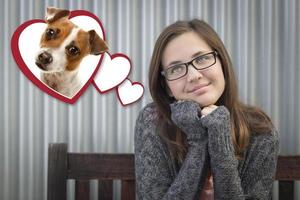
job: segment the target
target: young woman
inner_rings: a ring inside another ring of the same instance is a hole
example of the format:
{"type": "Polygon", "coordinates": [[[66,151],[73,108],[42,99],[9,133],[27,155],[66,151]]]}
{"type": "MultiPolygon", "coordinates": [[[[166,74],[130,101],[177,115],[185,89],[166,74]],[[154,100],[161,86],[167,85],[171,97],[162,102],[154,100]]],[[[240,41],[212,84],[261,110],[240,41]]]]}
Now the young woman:
{"type": "Polygon", "coordinates": [[[149,77],[150,91],[154,102],[149,104],[141,111],[136,123],[135,134],[135,148],[136,190],[138,199],[160,200],[171,199],[197,200],[202,199],[270,199],[276,167],[278,148],[278,141],[276,132],[269,117],[258,108],[249,106],[240,102],[238,98],[236,81],[229,56],[222,42],[214,30],[203,21],[195,19],[191,21],[179,21],[166,28],[158,38],[154,49],[150,66],[149,77]]]}

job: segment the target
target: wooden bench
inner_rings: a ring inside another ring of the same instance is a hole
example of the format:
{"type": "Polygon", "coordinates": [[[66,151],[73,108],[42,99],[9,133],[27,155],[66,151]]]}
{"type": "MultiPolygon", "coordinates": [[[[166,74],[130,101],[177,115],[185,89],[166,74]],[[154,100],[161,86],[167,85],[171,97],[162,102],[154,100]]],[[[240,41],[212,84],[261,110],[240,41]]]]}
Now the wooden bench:
{"type": "Polygon", "coordinates": [[[294,198],[294,181],[296,180],[300,180],[300,156],[279,156],[278,158],[277,165],[276,178],[279,182],[279,200],[293,200],[294,198]]]}
{"type": "Polygon", "coordinates": [[[89,200],[90,184],[89,180],[95,179],[98,180],[98,199],[105,200],[113,200],[113,180],[121,180],[121,200],[135,200],[135,189],[134,158],[134,154],[116,154],[82,153],[71,153],[67,152],[67,144],[64,143],[58,144],[49,144],[48,155],[48,200],[66,200],[67,192],[67,179],[75,179],[75,200],[89,200]]]}
{"type": "MultiPolygon", "coordinates": [[[[57,143],[55,144],[49,144],[48,161],[48,200],[66,200],[67,188],[67,179],[75,179],[75,196],[76,200],[88,200],[90,195],[89,180],[95,179],[98,180],[98,199],[105,200],[113,200],[113,180],[121,180],[121,200],[135,200],[135,184],[134,161],[134,154],[111,154],[89,153],[71,153],[67,151],[67,144],[63,143],[57,143]]],[[[276,178],[279,182],[279,200],[290,200],[294,199],[294,180],[300,180],[300,156],[279,156],[278,160],[276,178]]]]}

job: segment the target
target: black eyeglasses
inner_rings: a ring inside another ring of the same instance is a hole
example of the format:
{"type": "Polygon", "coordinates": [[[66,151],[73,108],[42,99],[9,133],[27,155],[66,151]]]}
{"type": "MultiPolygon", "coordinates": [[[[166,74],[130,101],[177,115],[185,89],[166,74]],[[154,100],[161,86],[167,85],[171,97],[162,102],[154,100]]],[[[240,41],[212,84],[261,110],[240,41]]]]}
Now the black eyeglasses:
{"type": "Polygon", "coordinates": [[[217,53],[218,52],[214,51],[199,56],[188,62],[172,66],[160,72],[167,80],[171,81],[176,80],[183,77],[187,74],[188,70],[188,66],[191,65],[197,70],[203,70],[208,68],[212,66],[216,63],[216,59],[217,53]]]}

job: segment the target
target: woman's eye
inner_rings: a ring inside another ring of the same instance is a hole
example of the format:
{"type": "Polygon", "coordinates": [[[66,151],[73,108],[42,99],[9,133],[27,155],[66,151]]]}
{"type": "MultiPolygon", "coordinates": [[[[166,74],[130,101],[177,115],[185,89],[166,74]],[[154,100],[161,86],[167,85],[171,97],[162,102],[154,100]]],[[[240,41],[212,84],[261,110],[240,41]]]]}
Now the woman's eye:
{"type": "Polygon", "coordinates": [[[197,63],[201,63],[205,61],[206,60],[208,59],[204,56],[203,58],[202,56],[195,59],[196,64],[197,63]]]}
{"type": "Polygon", "coordinates": [[[197,64],[199,64],[207,61],[210,60],[211,56],[209,55],[203,55],[205,56],[201,56],[197,58],[196,58],[194,62],[197,64]]]}
{"type": "Polygon", "coordinates": [[[75,55],[79,54],[79,49],[75,46],[73,46],[68,49],[68,50],[71,55],[75,55]]]}
{"type": "Polygon", "coordinates": [[[179,73],[183,71],[184,71],[185,66],[183,65],[178,65],[176,66],[175,66],[171,68],[171,72],[172,74],[175,73],[179,73]]]}

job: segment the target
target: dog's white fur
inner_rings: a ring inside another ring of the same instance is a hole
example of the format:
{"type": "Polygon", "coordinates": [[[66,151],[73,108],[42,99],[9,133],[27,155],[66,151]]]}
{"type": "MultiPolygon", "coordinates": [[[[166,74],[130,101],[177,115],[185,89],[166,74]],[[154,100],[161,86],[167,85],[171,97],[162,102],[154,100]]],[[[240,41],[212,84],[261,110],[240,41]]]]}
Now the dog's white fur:
{"type": "Polygon", "coordinates": [[[65,52],[65,48],[69,43],[75,39],[77,35],[80,28],[74,27],[71,32],[60,46],[61,47],[53,49],[51,48],[43,48],[38,52],[36,57],[41,53],[45,51],[51,54],[53,58],[53,62],[47,66],[48,71],[42,70],[42,74],[41,78],[43,82],[50,86],[52,88],[56,88],[56,91],[59,91],[60,93],[69,97],[73,97],[74,94],[79,91],[82,86],[82,82],[78,74],[79,68],[73,71],[65,71],[67,60],[65,52]]]}
{"type": "Polygon", "coordinates": [[[65,71],[65,67],[67,62],[66,54],[65,53],[65,49],[67,45],[76,38],[77,35],[80,28],[76,27],[74,27],[71,32],[60,46],[59,48],[41,48],[39,52],[37,53],[36,58],[37,60],[38,55],[45,51],[51,54],[53,58],[53,62],[47,66],[47,71],[43,70],[42,69],[43,73],[63,72],[65,71]]]}
{"type": "Polygon", "coordinates": [[[55,88],[55,90],[68,97],[73,97],[82,87],[82,82],[78,76],[78,72],[77,70],[75,71],[68,71],[49,73],[45,73],[42,77],[42,81],[52,88],[55,88]]]}

